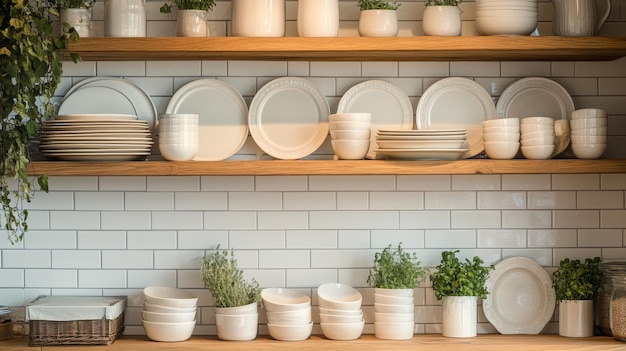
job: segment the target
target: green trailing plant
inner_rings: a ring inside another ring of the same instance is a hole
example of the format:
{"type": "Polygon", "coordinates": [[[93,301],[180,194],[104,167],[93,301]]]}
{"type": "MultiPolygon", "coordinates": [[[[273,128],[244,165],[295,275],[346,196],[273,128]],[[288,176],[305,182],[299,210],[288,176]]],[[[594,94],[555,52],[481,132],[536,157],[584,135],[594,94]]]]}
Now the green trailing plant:
{"type": "Polygon", "coordinates": [[[567,258],[560,261],[559,268],[553,272],[553,286],[555,290],[557,301],[568,300],[591,300],[595,299],[597,291],[602,287],[604,275],[600,269],[601,257],[586,258],[584,262],[567,258]]]}
{"type": "MultiPolygon", "coordinates": [[[[79,39],[76,31],[71,29],[57,37],[53,37],[53,21],[58,15],[56,8],[48,6],[44,0],[0,0],[3,4],[3,9],[0,15],[0,40],[3,44],[0,48],[0,86],[0,199],[2,210],[0,217],[0,225],[7,231],[8,239],[14,244],[22,240],[28,229],[28,211],[24,205],[32,200],[36,189],[35,180],[28,177],[26,169],[30,159],[28,144],[30,139],[37,137],[40,123],[54,114],[54,107],[51,100],[62,75],[62,56],[61,49],[66,49],[70,39],[79,39]]],[[[44,191],[48,190],[47,177],[43,175],[37,178],[38,188],[44,191]]],[[[71,58],[76,62],[80,58],[72,53],[71,58]]]]}
{"type": "Polygon", "coordinates": [[[88,9],[92,8],[95,2],[95,0],[51,0],[50,3],[60,9],[88,9]]]}
{"type": "Polygon", "coordinates": [[[249,283],[244,279],[242,270],[238,268],[233,250],[219,250],[220,246],[218,245],[214,254],[209,258],[203,257],[201,263],[201,273],[204,284],[213,296],[215,300],[216,307],[237,307],[261,301],[261,290],[258,283],[253,277],[249,283]]]}
{"type": "Polygon", "coordinates": [[[390,2],[383,0],[359,0],[358,3],[360,10],[397,10],[401,4],[399,4],[396,2],[390,2]]]}
{"type": "Polygon", "coordinates": [[[171,0],[171,3],[165,3],[160,9],[160,13],[171,13],[172,8],[175,7],[181,10],[200,10],[209,11],[213,9],[216,3],[215,0],[171,0]]]}
{"type": "Polygon", "coordinates": [[[416,253],[411,253],[404,251],[399,243],[396,249],[392,249],[391,245],[384,248],[382,252],[376,252],[374,259],[374,264],[370,271],[367,281],[369,285],[376,288],[397,289],[412,289],[418,286],[420,282],[425,279],[427,272],[425,268],[420,267],[421,262],[418,259],[416,253]]]}
{"type": "Polygon", "coordinates": [[[426,0],[425,2],[425,6],[457,6],[463,1],[461,0],[426,0]]]}
{"type": "Polygon", "coordinates": [[[489,292],[486,288],[485,283],[489,276],[489,272],[494,269],[494,265],[488,266],[483,266],[484,261],[475,255],[471,261],[467,259],[463,262],[459,260],[456,256],[459,250],[454,251],[446,251],[442,252],[442,258],[440,263],[436,268],[434,272],[429,275],[436,298],[440,299],[445,296],[475,296],[484,299],[489,292]]]}

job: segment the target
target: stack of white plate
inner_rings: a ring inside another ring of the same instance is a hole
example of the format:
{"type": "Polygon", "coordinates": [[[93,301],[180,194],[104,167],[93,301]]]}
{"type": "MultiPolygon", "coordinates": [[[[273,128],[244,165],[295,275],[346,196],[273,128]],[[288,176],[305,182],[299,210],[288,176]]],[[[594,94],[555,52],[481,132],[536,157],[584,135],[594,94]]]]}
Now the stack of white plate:
{"type": "Polygon", "coordinates": [[[139,120],[133,115],[111,114],[74,114],[70,115],[60,115],[49,121],[43,122],[40,138],[39,148],[42,154],[53,159],[73,161],[101,161],[105,160],[120,161],[143,159],[150,155],[153,142],[148,122],[144,120],[139,120]]]}
{"type": "Polygon", "coordinates": [[[476,0],[475,7],[475,16],[476,14],[475,24],[478,31],[483,35],[529,35],[536,29],[538,20],[537,15],[538,4],[536,0],[476,0]]]}
{"type": "Polygon", "coordinates": [[[467,140],[467,130],[463,129],[431,129],[429,130],[378,130],[376,134],[376,141],[378,145],[377,154],[382,155],[390,159],[411,159],[434,160],[453,160],[461,158],[465,152],[469,151],[467,140]]]}

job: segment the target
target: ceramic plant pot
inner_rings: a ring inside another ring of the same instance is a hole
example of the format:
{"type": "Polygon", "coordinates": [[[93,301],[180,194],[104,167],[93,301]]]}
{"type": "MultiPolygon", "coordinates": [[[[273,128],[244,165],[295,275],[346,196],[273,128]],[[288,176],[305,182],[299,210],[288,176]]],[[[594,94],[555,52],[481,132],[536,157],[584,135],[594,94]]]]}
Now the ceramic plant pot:
{"type": "Polygon", "coordinates": [[[60,11],[59,18],[61,23],[65,22],[75,29],[78,33],[80,37],[89,37],[90,35],[91,9],[77,8],[61,9],[60,11]]]}
{"type": "Polygon", "coordinates": [[[205,37],[209,35],[206,19],[206,11],[202,10],[178,10],[177,27],[177,36],[188,37],[205,37]]]}
{"type": "Polygon", "coordinates": [[[456,6],[427,6],[424,12],[423,17],[422,28],[425,35],[434,36],[459,36],[461,33],[461,10],[456,6]]]}
{"type": "Polygon", "coordinates": [[[363,10],[360,12],[359,25],[359,35],[365,37],[395,37],[398,33],[398,25],[397,10],[363,10]]]}
{"type": "Polygon", "coordinates": [[[442,316],[442,335],[446,337],[465,338],[477,336],[477,297],[473,296],[449,296],[447,297],[443,297],[442,316]]]}
{"type": "Polygon", "coordinates": [[[594,335],[594,300],[564,300],[559,303],[559,335],[567,337],[589,337],[594,335]]]}

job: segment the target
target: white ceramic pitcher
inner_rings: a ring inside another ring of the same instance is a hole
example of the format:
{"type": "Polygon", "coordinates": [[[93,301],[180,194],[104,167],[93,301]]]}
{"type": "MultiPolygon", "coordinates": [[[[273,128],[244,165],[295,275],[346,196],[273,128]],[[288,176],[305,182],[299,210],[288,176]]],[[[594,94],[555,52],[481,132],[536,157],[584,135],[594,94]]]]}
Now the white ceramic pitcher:
{"type": "Polygon", "coordinates": [[[146,13],[145,0],[104,0],[104,28],[106,37],[146,37],[146,13]]]}
{"type": "Polygon", "coordinates": [[[591,36],[596,35],[604,24],[609,15],[611,8],[611,4],[610,0],[604,0],[606,3],[605,11],[598,17],[597,0],[552,0],[554,8],[553,25],[553,29],[554,35],[563,36],[591,36]]]}

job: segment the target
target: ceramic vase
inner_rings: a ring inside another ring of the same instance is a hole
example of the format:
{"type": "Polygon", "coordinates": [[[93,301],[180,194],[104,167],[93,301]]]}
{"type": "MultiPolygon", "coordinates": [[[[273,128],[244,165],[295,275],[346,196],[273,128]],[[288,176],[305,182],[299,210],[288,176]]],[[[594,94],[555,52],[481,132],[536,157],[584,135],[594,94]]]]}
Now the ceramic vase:
{"type": "Polygon", "coordinates": [[[339,9],[338,0],[298,0],[297,25],[298,35],[302,37],[337,37],[339,29],[339,9]]]}
{"type": "Polygon", "coordinates": [[[218,338],[222,340],[235,341],[248,341],[256,338],[258,331],[258,305],[256,302],[248,305],[233,307],[226,307],[216,308],[216,325],[218,338]]]}
{"type": "Polygon", "coordinates": [[[231,29],[233,36],[256,37],[281,37],[285,35],[285,0],[232,0],[232,6],[231,29]]]}
{"type": "Polygon", "coordinates": [[[365,37],[395,37],[398,33],[398,27],[397,10],[363,10],[360,12],[359,25],[359,35],[365,37]]]}
{"type": "Polygon", "coordinates": [[[146,37],[146,13],[145,0],[104,0],[104,29],[106,37],[146,37]]]}
{"type": "Polygon", "coordinates": [[[594,335],[594,300],[564,300],[559,303],[559,335],[567,337],[589,337],[594,335]]]}
{"type": "Polygon", "coordinates": [[[473,296],[449,296],[443,297],[442,316],[442,335],[446,337],[465,338],[477,336],[477,297],[473,296]]]}
{"type": "Polygon", "coordinates": [[[599,2],[595,0],[552,0],[553,6],[553,29],[554,35],[563,36],[592,36],[598,33],[606,21],[611,11],[611,0],[605,0],[605,5],[603,11],[599,13],[597,7],[599,2]]]}
{"type": "Polygon", "coordinates": [[[61,9],[59,18],[61,23],[65,22],[75,29],[78,33],[80,37],[89,37],[90,35],[91,9],[77,8],[71,8],[67,9],[61,9]]]}
{"type": "Polygon", "coordinates": [[[434,36],[459,36],[461,33],[461,12],[458,6],[427,6],[423,15],[422,28],[425,35],[434,36]]]}
{"type": "Polygon", "coordinates": [[[209,35],[206,19],[206,11],[202,10],[178,10],[177,21],[177,36],[188,37],[205,37],[209,35]]]}

